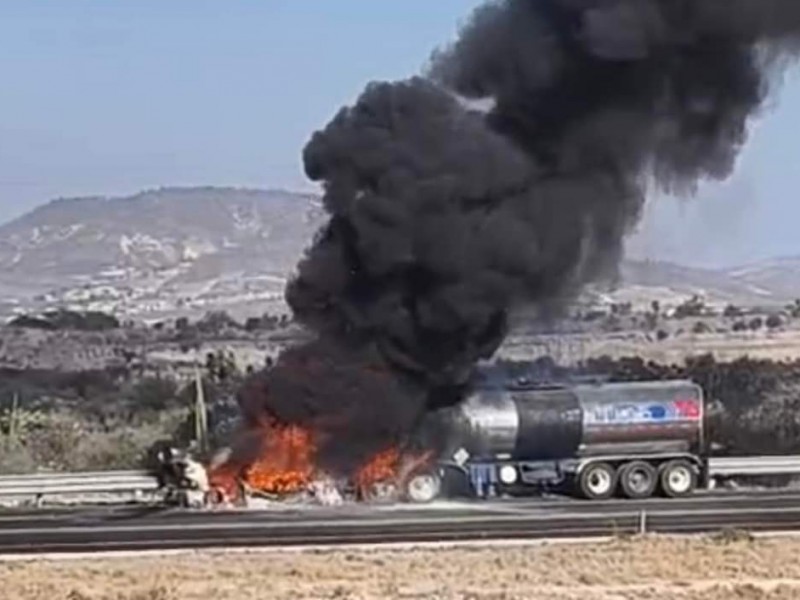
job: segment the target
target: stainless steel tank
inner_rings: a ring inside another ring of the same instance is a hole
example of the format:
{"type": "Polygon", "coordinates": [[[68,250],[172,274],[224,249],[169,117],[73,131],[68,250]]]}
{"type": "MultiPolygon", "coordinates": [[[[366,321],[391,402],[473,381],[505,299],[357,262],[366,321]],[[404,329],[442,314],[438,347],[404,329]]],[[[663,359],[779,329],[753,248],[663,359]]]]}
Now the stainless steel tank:
{"type": "Polygon", "coordinates": [[[579,453],[583,455],[634,452],[640,453],[673,451],[682,452],[697,450],[703,443],[704,402],[701,387],[689,381],[657,381],[653,382],[620,383],[591,386],[578,386],[574,389],[582,408],[583,435],[579,453]]]}
{"type": "Polygon", "coordinates": [[[525,389],[503,388],[476,390],[454,410],[452,447],[463,448],[471,458],[529,460],[540,460],[610,453],[640,453],[674,451],[691,451],[703,443],[703,401],[701,389],[690,381],[659,381],[640,383],[620,383],[525,389]]]}

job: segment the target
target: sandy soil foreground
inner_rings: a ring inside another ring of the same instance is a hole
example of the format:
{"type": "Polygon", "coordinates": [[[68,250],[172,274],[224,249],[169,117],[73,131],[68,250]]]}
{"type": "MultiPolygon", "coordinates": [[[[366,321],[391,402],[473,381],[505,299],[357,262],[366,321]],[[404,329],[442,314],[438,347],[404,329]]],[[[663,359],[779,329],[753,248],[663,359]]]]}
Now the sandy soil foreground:
{"type": "Polygon", "coordinates": [[[800,539],[732,540],[663,538],[574,545],[407,550],[354,550],[258,553],[246,554],[201,553],[168,557],[126,558],[91,560],[12,562],[0,563],[0,598],[12,600],[230,600],[249,599],[439,599],[656,600],[786,600],[800,598],[800,539]]]}

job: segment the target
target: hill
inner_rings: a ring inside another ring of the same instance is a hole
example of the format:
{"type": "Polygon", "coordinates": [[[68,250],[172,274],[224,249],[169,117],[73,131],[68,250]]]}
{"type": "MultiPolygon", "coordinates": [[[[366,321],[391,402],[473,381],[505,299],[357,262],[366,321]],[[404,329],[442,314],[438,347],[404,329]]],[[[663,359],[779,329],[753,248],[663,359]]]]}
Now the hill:
{"type": "MultiPolygon", "coordinates": [[[[15,313],[64,307],[76,310],[98,310],[138,319],[156,320],[181,315],[196,315],[219,308],[240,316],[286,311],[282,296],[284,283],[325,217],[318,196],[281,191],[206,187],[202,188],[163,188],[123,198],[84,198],[56,200],[0,227],[0,316],[6,318],[15,313]]],[[[595,287],[587,296],[591,302],[629,302],[646,306],[655,298],[665,305],[676,304],[697,293],[712,303],[777,305],[800,297],[800,257],[761,262],[733,269],[703,269],[656,261],[626,260],[621,269],[621,282],[614,286],[595,287]]]]}
{"type": "Polygon", "coordinates": [[[773,305],[784,305],[800,295],[800,259],[783,262],[783,267],[770,270],[766,263],[762,265],[754,264],[747,268],[723,269],[710,269],[693,267],[662,261],[628,259],[624,262],[621,269],[622,284],[613,294],[616,299],[637,302],[649,302],[656,298],[665,305],[678,303],[693,295],[698,295],[707,299],[709,303],[724,304],[730,303],[744,306],[773,305]]]}
{"type": "Polygon", "coordinates": [[[322,220],[322,210],[315,196],[288,192],[222,188],[166,188],[125,198],[84,198],[55,200],[0,228],[0,294],[6,311],[40,309],[57,305],[81,309],[113,311],[123,315],[160,318],[166,315],[202,312],[215,307],[254,313],[268,305],[281,309],[284,282],[322,220]]]}

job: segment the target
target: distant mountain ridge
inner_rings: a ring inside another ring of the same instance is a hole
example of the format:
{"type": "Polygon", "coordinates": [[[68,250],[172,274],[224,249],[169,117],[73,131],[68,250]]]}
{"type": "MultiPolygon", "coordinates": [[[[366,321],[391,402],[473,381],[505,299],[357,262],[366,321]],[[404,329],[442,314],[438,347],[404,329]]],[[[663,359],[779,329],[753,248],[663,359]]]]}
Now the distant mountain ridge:
{"type": "MultiPolygon", "coordinates": [[[[288,311],[283,301],[283,287],[299,259],[326,217],[318,196],[279,190],[202,187],[194,188],[161,188],[122,198],[89,197],[54,201],[0,227],[0,316],[59,307],[105,311],[136,318],[157,319],[221,309],[240,315],[288,311]]],[[[800,257],[789,257],[728,269],[701,269],[659,261],[626,260],[621,267],[621,283],[613,290],[603,289],[598,294],[607,301],[619,300],[677,302],[689,295],[700,294],[712,301],[746,304],[779,304],[800,297],[800,257]]]]}
{"type": "Polygon", "coordinates": [[[103,309],[144,316],[193,309],[201,310],[218,305],[279,300],[285,280],[324,217],[317,196],[284,191],[205,187],[201,188],[163,188],[124,198],[83,198],[54,201],[0,227],[0,291],[8,303],[36,304],[81,304],[103,309]]]}
{"type": "Polygon", "coordinates": [[[676,296],[700,295],[716,301],[747,305],[774,305],[789,302],[800,296],[800,257],[769,260],[752,263],[746,266],[720,269],[712,269],[686,266],[664,261],[626,259],[621,268],[621,278],[626,288],[638,287],[652,290],[661,289],[676,296]]]}

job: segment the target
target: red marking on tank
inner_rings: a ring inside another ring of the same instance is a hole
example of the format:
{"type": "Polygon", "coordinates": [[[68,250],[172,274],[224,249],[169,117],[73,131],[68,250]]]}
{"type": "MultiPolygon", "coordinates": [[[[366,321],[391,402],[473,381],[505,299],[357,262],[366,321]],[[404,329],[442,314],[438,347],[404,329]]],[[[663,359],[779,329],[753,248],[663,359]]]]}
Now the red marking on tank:
{"type": "Polygon", "coordinates": [[[700,404],[697,400],[691,399],[676,399],[674,404],[677,414],[682,417],[692,419],[699,419],[701,415],[701,409],[700,404]]]}

